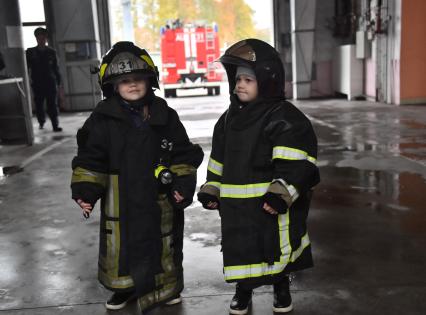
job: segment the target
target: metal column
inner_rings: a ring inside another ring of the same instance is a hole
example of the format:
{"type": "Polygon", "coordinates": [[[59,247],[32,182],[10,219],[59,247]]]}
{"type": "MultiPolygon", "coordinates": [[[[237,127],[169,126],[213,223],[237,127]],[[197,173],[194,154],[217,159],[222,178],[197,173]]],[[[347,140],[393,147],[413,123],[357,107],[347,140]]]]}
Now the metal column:
{"type": "MultiPolygon", "coordinates": [[[[72,1],[64,0],[44,0],[46,5],[49,9],[46,13],[48,28],[52,30],[54,34],[54,40],[57,44],[57,48],[67,101],[64,106],[66,110],[89,110],[94,108],[101,98],[101,92],[97,82],[97,76],[91,74],[90,69],[94,66],[98,66],[101,55],[101,38],[99,34],[98,8],[103,8],[107,5],[107,1],[100,2],[95,0],[76,0],[72,1]]],[[[102,31],[102,38],[109,38],[109,28],[101,27],[102,31]]],[[[107,20],[108,16],[102,12],[101,23],[110,23],[107,20]]],[[[105,44],[103,49],[106,49],[105,44]]]]}
{"type": "Polygon", "coordinates": [[[316,0],[291,0],[290,2],[292,41],[292,62],[293,84],[293,98],[298,99],[309,98],[311,94],[311,82],[314,42],[315,21],[316,9],[316,0]]]}
{"type": "Polygon", "coordinates": [[[19,6],[19,0],[0,0],[0,45],[6,66],[4,71],[10,78],[3,80],[2,89],[6,89],[0,102],[2,120],[1,125],[1,132],[9,139],[32,144],[34,136],[33,133],[30,93],[27,69],[25,57],[25,53],[23,48],[22,29],[19,6]]]}
{"type": "Polygon", "coordinates": [[[123,13],[123,39],[125,40],[135,42],[133,25],[133,20],[131,12],[131,1],[129,0],[121,0],[122,7],[123,13]]]}

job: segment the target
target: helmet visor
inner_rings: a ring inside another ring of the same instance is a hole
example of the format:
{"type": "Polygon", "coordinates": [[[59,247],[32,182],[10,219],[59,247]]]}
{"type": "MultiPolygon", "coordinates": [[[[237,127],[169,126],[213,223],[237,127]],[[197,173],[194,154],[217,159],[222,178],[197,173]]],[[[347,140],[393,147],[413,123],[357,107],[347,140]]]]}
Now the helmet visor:
{"type": "Polygon", "coordinates": [[[115,84],[125,83],[137,81],[148,80],[151,78],[149,77],[153,77],[153,74],[149,73],[128,73],[116,77],[112,79],[112,82],[115,84]]]}
{"type": "Polygon", "coordinates": [[[248,42],[244,40],[237,43],[232,46],[225,52],[225,56],[230,56],[239,58],[245,60],[245,61],[254,62],[256,61],[256,55],[255,51],[251,45],[247,43],[248,42]]]}

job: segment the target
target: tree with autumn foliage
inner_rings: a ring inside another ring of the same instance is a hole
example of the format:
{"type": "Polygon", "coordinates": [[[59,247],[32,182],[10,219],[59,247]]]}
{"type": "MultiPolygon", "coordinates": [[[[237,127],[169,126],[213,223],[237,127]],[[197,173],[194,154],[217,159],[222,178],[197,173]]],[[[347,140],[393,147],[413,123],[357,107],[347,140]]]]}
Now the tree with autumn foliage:
{"type": "Polygon", "coordinates": [[[258,34],[254,26],[253,16],[254,12],[244,0],[132,0],[132,15],[134,19],[135,39],[136,44],[144,47],[151,51],[158,51],[160,47],[160,28],[165,26],[167,22],[173,21],[179,18],[184,23],[217,23],[219,30],[219,39],[222,46],[228,46],[237,41],[245,38],[254,37],[258,34]]]}

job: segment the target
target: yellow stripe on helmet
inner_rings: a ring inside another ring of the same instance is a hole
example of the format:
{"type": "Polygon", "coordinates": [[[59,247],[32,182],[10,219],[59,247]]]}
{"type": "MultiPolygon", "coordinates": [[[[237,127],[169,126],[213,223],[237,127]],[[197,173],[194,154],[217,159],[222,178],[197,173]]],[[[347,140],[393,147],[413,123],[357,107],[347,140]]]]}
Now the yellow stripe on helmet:
{"type": "Polygon", "coordinates": [[[101,83],[103,80],[103,76],[104,78],[105,71],[108,65],[109,64],[105,63],[101,65],[99,75],[101,83]]]}
{"type": "Polygon", "coordinates": [[[155,69],[155,66],[153,60],[147,55],[141,55],[140,57],[153,69],[155,69]]]}

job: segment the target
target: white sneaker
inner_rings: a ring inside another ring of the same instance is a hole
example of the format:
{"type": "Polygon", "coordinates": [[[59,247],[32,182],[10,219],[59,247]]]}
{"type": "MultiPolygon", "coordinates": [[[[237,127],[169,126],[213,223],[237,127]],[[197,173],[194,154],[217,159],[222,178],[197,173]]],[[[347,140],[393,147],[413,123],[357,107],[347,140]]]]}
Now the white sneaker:
{"type": "Polygon", "coordinates": [[[171,306],[172,305],[178,304],[182,302],[182,298],[179,294],[178,296],[165,303],[165,305],[171,306]]]}

